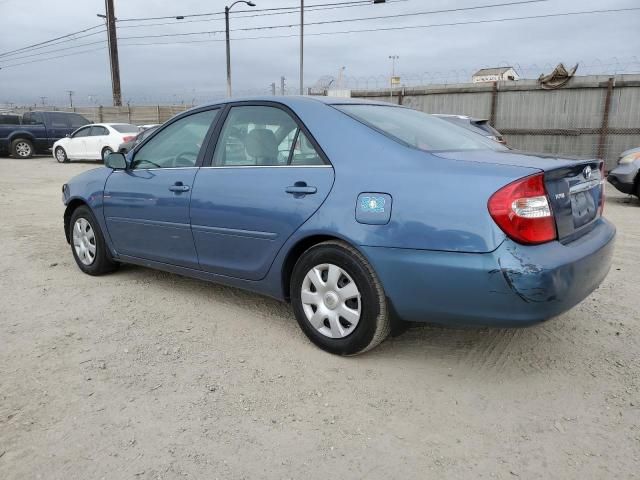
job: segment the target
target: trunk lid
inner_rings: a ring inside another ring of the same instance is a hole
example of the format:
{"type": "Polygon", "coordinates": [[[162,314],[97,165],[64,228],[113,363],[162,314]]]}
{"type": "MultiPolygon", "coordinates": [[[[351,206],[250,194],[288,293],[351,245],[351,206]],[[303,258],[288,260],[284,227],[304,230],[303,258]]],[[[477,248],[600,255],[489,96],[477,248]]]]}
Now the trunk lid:
{"type": "Polygon", "coordinates": [[[602,212],[601,207],[604,194],[604,180],[601,169],[602,161],[595,159],[577,159],[541,154],[531,154],[513,151],[457,151],[455,152],[433,152],[434,155],[444,158],[493,164],[520,166],[545,172],[545,183],[551,208],[555,219],[559,240],[563,243],[571,242],[589,231],[602,212]]]}

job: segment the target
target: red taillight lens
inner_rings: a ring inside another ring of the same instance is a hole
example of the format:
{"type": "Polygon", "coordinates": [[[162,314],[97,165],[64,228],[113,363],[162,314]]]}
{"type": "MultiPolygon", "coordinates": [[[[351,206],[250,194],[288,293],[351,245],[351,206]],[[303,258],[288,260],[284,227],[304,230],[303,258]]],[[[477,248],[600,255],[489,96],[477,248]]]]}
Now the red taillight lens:
{"type": "Polygon", "coordinates": [[[518,242],[526,244],[538,244],[556,240],[557,236],[555,223],[544,185],[544,174],[537,174],[513,182],[502,188],[492,195],[488,203],[489,213],[497,224],[509,237],[518,242]]]}
{"type": "Polygon", "coordinates": [[[124,136],[123,139],[123,143],[129,142],[135,139],[137,137],[133,136],[124,136]]]}

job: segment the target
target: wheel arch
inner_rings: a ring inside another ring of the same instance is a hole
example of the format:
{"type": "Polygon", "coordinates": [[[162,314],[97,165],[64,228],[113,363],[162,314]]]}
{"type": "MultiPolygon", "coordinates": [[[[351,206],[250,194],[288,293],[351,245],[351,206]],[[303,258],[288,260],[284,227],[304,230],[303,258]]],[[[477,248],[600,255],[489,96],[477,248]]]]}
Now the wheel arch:
{"type": "Polygon", "coordinates": [[[16,140],[22,139],[27,140],[34,144],[35,140],[35,136],[30,132],[21,130],[20,131],[16,131],[11,134],[8,139],[8,144],[10,145],[16,140]]]}
{"type": "Polygon", "coordinates": [[[90,208],[88,204],[82,199],[78,198],[73,198],[75,199],[70,200],[66,207],[64,214],[64,224],[65,236],[68,244],[71,242],[70,231],[70,223],[71,217],[76,209],[81,206],[86,206],[90,208]]]}
{"type": "Polygon", "coordinates": [[[294,267],[301,255],[310,248],[318,244],[328,241],[338,241],[346,244],[355,249],[366,258],[364,254],[357,245],[347,239],[336,235],[328,234],[313,234],[297,240],[295,244],[290,248],[282,264],[281,272],[282,292],[286,301],[290,301],[290,282],[294,267]]]}

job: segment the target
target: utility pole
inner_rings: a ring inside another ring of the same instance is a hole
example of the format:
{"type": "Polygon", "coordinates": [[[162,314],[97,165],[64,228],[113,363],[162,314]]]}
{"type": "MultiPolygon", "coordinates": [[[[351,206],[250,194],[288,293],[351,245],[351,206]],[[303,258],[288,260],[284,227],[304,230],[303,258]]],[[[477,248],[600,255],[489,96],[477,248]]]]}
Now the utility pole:
{"type": "Polygon", "coordinates": [[[270,86],[271,86],[271,91],[273,96],[277,95],[276,94],[276,83],[274,82],[272,82],[270,86]]]}
{"type": "Polygon", "coordinates": [[[388,58],[392,60],[392,72],[390,80],[390,101],[394,100],[393,99],[393,83],[395,75],[395,66],[396,62],[400,57],[396,55],[392,55],[388,58]]]}
{"type": "Polygon", "coordinates": [[[66,91],[68,92],[70,104],[70,108],[73,108],[73,97],[74,91],[70,90],[66,91]]]}
{"type": "Polygon", "coordinates": [[[226,50],[227,84],[227,97],[232,97],[231,74],[231,69],[230,46],[230,33],[229,22],[229,13],[232,7],[238,3],[243,3],[250,7],[255,7],[256,5],[253,1],[237,0],[229,6],[225,6],[225,18],[226,50]]]}
{"type": "Polygon", "coordinates": [[[44,96],[39,97],[41,98],[41,102],[43,107],[45,106],[45,103],[47,98],[48,97],[44,96]]]}
{"type": "Polygon", "coordinates": [[[281,88],[280,86],[281,95],[284,96],[285,94],[285,77],[283,76],[281,76],[281,88]]]}
{"type": "Polygon", "coordinates": [[[122,106],[122,101],[119,66],[116,27],[116,21],[114,9],[113,0],[105,0],[106,15],[98,14],[98,17],[104,18],[106,22],[111,72],[113,103],[114,106],[122,106]]]}
{"type": "Polygon", "coordinates": [[[299,94],[304,95],[303,89],[304,75],[304,0],[301,0],[300,17],[300,69],[299,90],[299,94]]]}

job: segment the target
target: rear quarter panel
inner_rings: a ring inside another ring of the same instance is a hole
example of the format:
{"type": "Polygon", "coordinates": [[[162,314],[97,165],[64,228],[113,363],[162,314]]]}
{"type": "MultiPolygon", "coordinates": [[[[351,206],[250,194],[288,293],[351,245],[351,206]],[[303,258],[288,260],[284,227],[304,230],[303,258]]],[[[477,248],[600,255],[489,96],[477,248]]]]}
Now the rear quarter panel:
{"type": "MultiPolygon", "coordinates": [[[[373,130],[330,106],[306,103],[294,109],[330,158],[335,170],[335,182],[331,193],[319,211],[298,231],[297,235],[323,231],[347,238],[356,245],[478,253],[494,251],[506,237],[495,224],[487,211],[487,201],[494,192],[509,182],[538,170],[531,168],[441,158],[403,145],[373,130]],[[365,225],[354,220],[358,194],[365,192],[386,193],[392,197],[392,210],[390,222],[385,225],[365,225]]],[[[495,154],[487,150],[486,155],[495,154]]]]}

